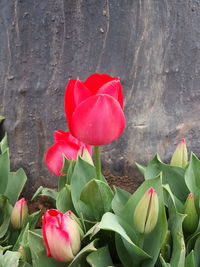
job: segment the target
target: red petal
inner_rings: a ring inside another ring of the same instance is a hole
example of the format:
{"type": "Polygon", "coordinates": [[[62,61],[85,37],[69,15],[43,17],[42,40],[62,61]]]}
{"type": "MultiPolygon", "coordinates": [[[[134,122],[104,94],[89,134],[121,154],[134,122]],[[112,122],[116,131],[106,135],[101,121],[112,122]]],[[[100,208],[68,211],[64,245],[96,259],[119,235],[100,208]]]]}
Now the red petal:
{"type": "Polygon", "coordinates": [[[92,145],[103,145],[108,143],[114,140],[120,136],[125,126],[125,119],[124,114],[118,101],[109,95],[105,95],[96,95],[89,98],[78,106],[73,115],[71,123],[71,131],[74,136],[78,139],[85,143],[92,145]]]}
{"type": "Polygon", "coordinates": [[[63,166],[63,155],[65,155],[67,159],[71,160],[77,158],[77,155],[79,150],[79,146],[76,144],[70,142],[66,143],[64,142],[60,142],[50,146],[50,147],[46,153],[45,157],[45,161],[48,168],[52,173],[58,176],[59,176],[63,166]]]}
{"type": "Polygon", "coordinates": [[[92,146],[86,145],[82,142],[80,141],[76,138],[69,132],[65,132],[61,130],[58,130],[54,132],[54,141],[55,143],[62,142],[66,142],[66,143],[70,142],[78,145],[80,148],[85,147],[86,147],[92,157],[92,146]]]}
{"type": "Polygon", "coordinates": [[[69,125],[71,116],[72,116],[74,110],[76,105],[75,106],[74,95],[74,86],[77,80],[73,79],[70,79],[68,83],[65,91],[64,102],[64,109],[65,111],[68,124],[69,127],[69,125]]]}
{"type": "Polygon", "coordinates": [[[87,99],[89,97],[93,95],[93,93],[86,87],[82,81],[78,80],[77,80],[74,86],[74,100],[76,107],[83,101],[87,99]]]}
{"type": "Polygon", "coordinates": [[[98,94],[106,94],[110,95],[116,99],[120,104],[123,110],[123,107],[124,103],[123,96],[122,87],[119,79],[117,78],[118,79],[114,80],[108,82],[101,87],[99,89],[97,93],[98,94]]]}
{"type": "Polygon", "coordinates": [[[92,94],[96,94],[96,93],[100,87],[104,85],[106,83],[113,80],[117,79],[119,78],[108,76],[110,75],[104,74],[100,74],[96,73],[91,75],[85,80],[85,82],[84,83],[87,88],[89,88],[90,91],[94,93],[92,94]]]}

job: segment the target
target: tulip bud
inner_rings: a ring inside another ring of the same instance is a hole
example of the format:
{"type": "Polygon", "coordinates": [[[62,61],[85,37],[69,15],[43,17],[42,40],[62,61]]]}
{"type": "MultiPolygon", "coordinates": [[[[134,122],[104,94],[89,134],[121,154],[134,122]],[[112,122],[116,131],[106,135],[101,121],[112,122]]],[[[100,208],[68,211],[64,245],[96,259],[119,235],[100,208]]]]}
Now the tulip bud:
{"type": "Polygon", "coordinates": [[[94,166],[94,164],[91,156],[87,148],[83,147],[85,148],[81,149],[81,153],[79,154],[81,154],[81,158],[88,163],[93,166],[94,166]]]}
{"type": "Polygon", "coordinates": [[[133,221],[137,231],[142,234],[151,232],[153,230],[156,225],[158,219],[159,207],[158,197],[156,192],[153,188],[149,188],[140,200],[135,209],[133,217],[133,221]]]}
{"type": "Polygon", "coordinates": [[[188,162],[188,155],[187,151],[186,142],[184,138],[178,143],[177,147],[171,159],[170,165],[175,166],[182,167],[180,168],[185,168],[188,162]]]}
{"type": "Polygon", "coordinates": [[[65,212],[64,214],[57,210],[52,209],[47,211],[46,211],[43,217],[42,224],[42,232],[47,254],[48,257],[52,257],[59,261],[64,262],[68,262],[72,260],[79,251],[81,243],[80,240],[80,235],[77,223],[73,217],[72,211],[65,212]]]}
{"type": "Polygon", "coordinates": [[[189,234],[194,232],[196,229],[198,225],[198,216],[197,211],[195,205],[194,196],[191,192],[188,196],[186,201],[184,205],[184,212],[187,216],[185,218],[183,222],[183,228],[185,232],[189,234]]]}
{"type": "Polygon", "coordinates": [[[18,200],[15,204],[11,214],[11,224],[14,229],[18,229],[22,228],[22,227],[26,221],[26,220],[28,216],[28,208],[27,203],[25,199],[26,198],[21,198],[23,199],[18,200]]]}

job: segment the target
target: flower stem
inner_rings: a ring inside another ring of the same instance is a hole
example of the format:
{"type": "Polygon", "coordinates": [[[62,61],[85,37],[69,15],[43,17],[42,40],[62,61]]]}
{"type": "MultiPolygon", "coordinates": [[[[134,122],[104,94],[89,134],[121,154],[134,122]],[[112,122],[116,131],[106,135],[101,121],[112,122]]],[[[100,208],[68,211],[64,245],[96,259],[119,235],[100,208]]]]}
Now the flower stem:
{"type": "Polygon", "coordinates": [[[101,180],[101,164],[100,151],[100,147],[98,146],[94,146],[94,155],[95,159],[96,173],[96,179],[101,180]]]}

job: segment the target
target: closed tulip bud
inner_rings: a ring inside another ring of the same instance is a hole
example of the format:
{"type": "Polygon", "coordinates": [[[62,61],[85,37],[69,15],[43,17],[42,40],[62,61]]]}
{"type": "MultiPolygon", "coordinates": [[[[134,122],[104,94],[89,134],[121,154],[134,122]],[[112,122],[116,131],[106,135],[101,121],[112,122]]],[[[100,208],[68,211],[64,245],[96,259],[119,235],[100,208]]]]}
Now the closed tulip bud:
{"type": "Polygon", "coordinates": [[[80,240],[80,235],[77,222],[73,217],[72,211],[65,212],[64,214],[57,210],[52,209],[47,211],[46,211],[43,217],[42,224],[42,232],[47,254],[48,257],[52,257],[61,262],[68,262],[72,260],[79,251],[81,243],[80,240]]]}
{"type": "Polygon", "coordinates": [[[24,223],[25,223],[28,216],[28,208],[27,203],[25,199],[26,198],[21,198],[23,199],[18,200],[14,206],[11,215],[11,224],[14,229],[19,229],[23,227],[24,223]]]}
{"type": "Polygon", "coordinates": [[[83,148],[80,154],[81,154],[81,158],[88,163],[93,166],[94,166],[94,164],[91,156],[89,152],[86,148],[83,148]]]}
{"type": "Polygon", "coordinates": [[[182,167],[180,168],[185,168],[188,162],[188,155],[187,151],[186,142],[184,138],[178,143],[177,147],[171,159],[170,165],[175,166],[182,167]]]}
{"type": "Polygon", "coordinates": [[[185,232],[189,234],[194,232],[196,229],[198,225],[198,216],[197,211],[195,205],[194,196],[191,192],[188,196],[186,201],[184,205],[184,212],[187,216],[185,218],[183,222],[183,228],[185,232]]]}
{"type": "Polygon", "coordinates": [[[149,188],[142,197],[137,205],[133,216],[133,220],[135,227],[138,232],[142,234],[151,232],[155,227],[158,219],[159,207],[158,197],[156,192],[154,188],[149,188]]]}

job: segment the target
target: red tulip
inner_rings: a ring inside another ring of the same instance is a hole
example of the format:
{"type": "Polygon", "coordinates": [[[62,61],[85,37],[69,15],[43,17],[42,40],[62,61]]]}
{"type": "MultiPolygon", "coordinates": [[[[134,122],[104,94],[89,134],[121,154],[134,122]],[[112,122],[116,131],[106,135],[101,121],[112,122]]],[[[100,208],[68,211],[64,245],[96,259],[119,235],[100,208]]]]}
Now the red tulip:
{"type": "Polygon", "coordinates": [[[54,134],[54,145],[50,146],[45,156],[45,161],[49,171],[58,176],[61,175],[61,171],[64,163],[63,156],[63,155],[69,160],[76,160],[78,154],[82,155],[82,154],[86,148],[89,152],[91,156],[92,154],[92,147],[84,144],[84,143],[78,140],[68,132],[60,131],[55,131],[54,134]]]}
{"type": "Polygon", "coordinates": [[[65,111],[69,129],[76,138],[87,144],[97,146],[106,144],[118,138],[121,134],[125,127],[125,119],[123,111],[123,104],[124,104],[121,84],[119,78],[114,77],[104,74],[93,74],[87,78],[85,82],[78,80],[69,80],[66,90],[65,97],[65,111]]]}
{"type": "Polygon", "coordinates": [[[48,257],[52,257],[59,261],[64,262],[68,262],[72,260],[79,251],[81,243],[80,240],[80,235],[77,223],[73,217],[71,211],[66,212],[64,214],[57,210],[51,209],[46,211],[43,217],[42,222],[42,232],[43,238],[46,248],[46,252],[48,257]]]}

